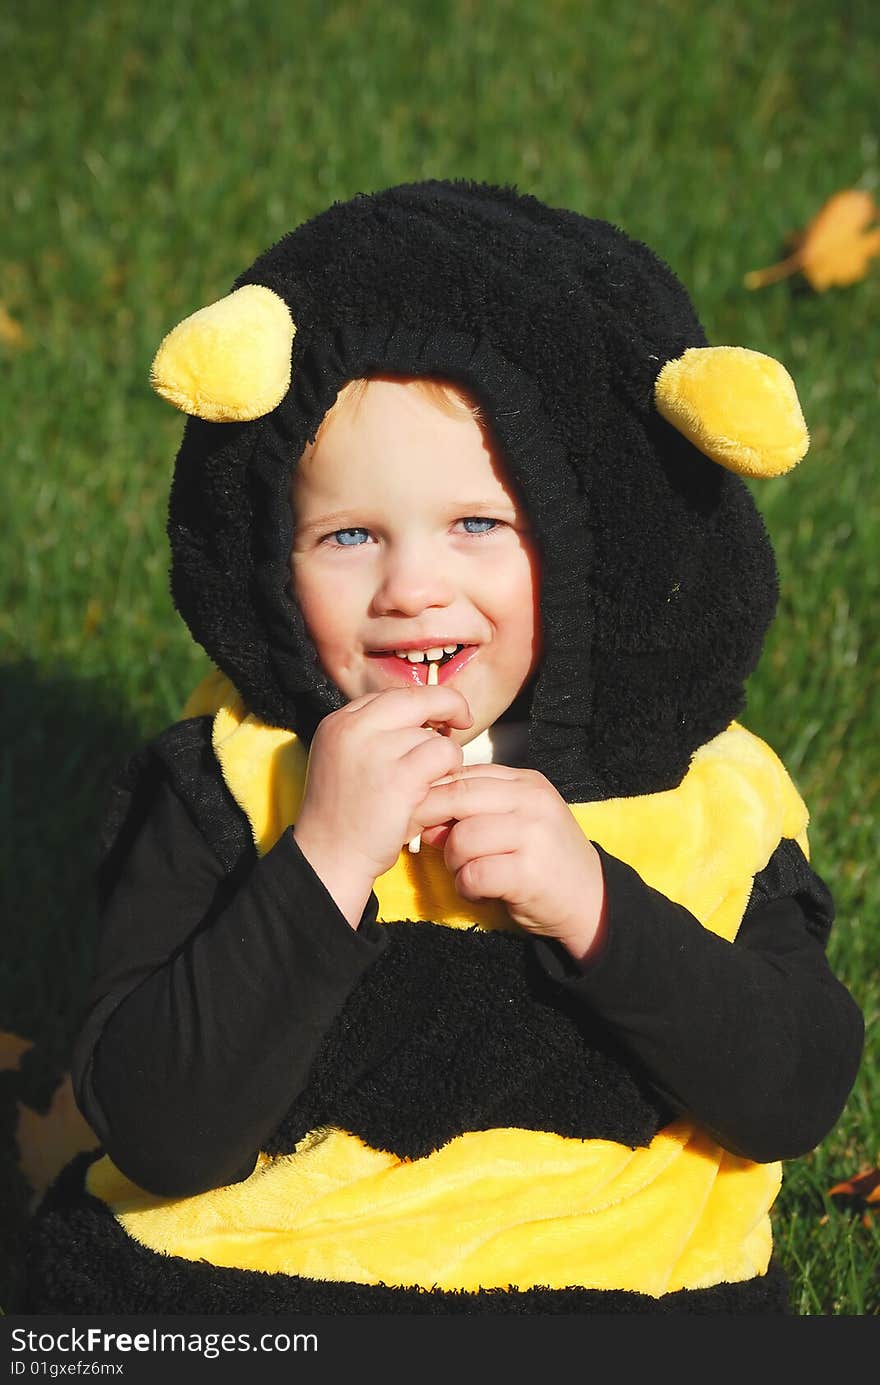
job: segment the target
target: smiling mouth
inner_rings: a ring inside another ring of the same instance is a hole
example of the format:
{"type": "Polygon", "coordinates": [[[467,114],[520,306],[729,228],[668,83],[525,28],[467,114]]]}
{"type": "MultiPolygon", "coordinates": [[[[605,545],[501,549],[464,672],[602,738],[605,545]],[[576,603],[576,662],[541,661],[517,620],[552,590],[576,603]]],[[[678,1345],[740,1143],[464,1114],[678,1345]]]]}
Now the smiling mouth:
{"type": "Polygon", "coordinates": [[[402,675],[405,681],[422,686],[437,682],[442,683],[456,677],[478,652],[481,646],[474,644],[450,643],[425,648],[404,650],[399,649],[377,650],[370,652],[369,657],[377,660],[391,673],[402,675]]]}
{"type": "Polygon", "coordinates": [[[393,649],[372,651],[369,657],[380,658],[386,658],[395,657],[404,663],[415,664],[426,662],[436,662],[440,668],[468,646],[458,643],[421,649],[413,649],[407,650],[393,649]]]}

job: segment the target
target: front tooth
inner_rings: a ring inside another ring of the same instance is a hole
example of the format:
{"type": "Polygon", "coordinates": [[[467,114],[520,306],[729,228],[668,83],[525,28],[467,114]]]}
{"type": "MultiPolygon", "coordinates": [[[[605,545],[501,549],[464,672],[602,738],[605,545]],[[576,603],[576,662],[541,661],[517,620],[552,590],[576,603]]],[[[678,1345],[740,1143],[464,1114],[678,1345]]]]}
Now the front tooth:
{"type": "Polygon", "coordinates": [[[417,650],[411,650],[406,652],[406,658],[413,663],[424,661],[425,655],[423,651],[417,650]]]}
{"type": "Polygon", "coordinates": [[[425,651],[425,657],[430,661],[437,661],[442,658],[444,651],[444,647],[434,647],[425,651]]]}

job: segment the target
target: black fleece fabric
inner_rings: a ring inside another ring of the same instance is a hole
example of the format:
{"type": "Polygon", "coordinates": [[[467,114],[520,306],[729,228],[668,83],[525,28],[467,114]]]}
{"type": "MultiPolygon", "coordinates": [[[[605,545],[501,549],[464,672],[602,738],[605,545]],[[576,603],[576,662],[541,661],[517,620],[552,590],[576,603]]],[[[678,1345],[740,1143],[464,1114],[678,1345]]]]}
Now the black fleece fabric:
{"type": "MultiPolygon", "coordinates": [[[[735,945],[721,940],[603,851],[609,922],[602,954],[583,972],[555,945],[511,934],[446,929],[427,918],[377,924],[375,898],[353,931],[287,831],[262,860],[213,758],[207,718],[174,726],[136,756],[115,790],[99,882],[103,923],[95,979],[73,1063],[78,1100],[109,1154],[147,1189],[175,1197],[248,1177],[258,1152],[284,1153],[320,1124],[339,1125],[374,1145],[414,1159],[465,1131],[514,1126],[643,1146],[676,1114],[692,1115],[727,1148],[761,1162],[801,1154],[820,1141],[838,1118],[855,1077],[863,1036],[860,1012],[825,960],[832,899],[795,844],[784,840],[757,879],[735,945]]],[[[291,470],[345,382],[365,376],[437,376],[474,395],[529,513],[541,563],[542,666],[522,699],[529,724],[528,766],[543,773],[570,804],[652,793],[678,786],[696,750],[735,718],[777,602],[772,547],[746,484],[698,452],[653,410],[653,387],[663,364],[707,340],[683,285],[650,250],[608,223],[548,207],[509,188],[431,180],[340,203],[280,240],[235,282],[266,286],[285,300],[295,324],[290,390],[272,413],[245,424],[187,421],[174,475],[168,518],[174,600],[191,631],[259,719],[310,740],[318,723],[345,700],[320,667],[289,584],[291,470]]],[[[63,1172],[34,1222],[24,1312],[784,1313],[788,1294],[778,1265],[750,1281],[662,1296],[568,1288],[457,1293],[318,1281],[226,1269],[158,1255],[134,1243],[84,1184],[85,1158],[63,1172]]]]}

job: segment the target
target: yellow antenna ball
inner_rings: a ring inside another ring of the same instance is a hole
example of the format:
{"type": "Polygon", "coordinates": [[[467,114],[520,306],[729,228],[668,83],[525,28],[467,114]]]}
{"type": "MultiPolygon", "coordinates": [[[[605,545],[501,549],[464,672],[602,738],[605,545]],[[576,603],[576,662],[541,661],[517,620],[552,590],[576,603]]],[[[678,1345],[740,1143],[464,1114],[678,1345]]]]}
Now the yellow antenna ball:
{"type": "Polygon", "coordinates": [[[708,457],[735,473],[753,477],[767,477],[785,474],[803,458],[809,446],[809,435],[793,380],[786,369],[774,358],[745,348],[724,346],[691,349],[662,367],[655,384],[655,402],[659,413],[708,457]]]}
{"type": "Polygon", "coordinates": [[[183,412],[213,422],[249,421],[267,414],[279,404],[289,389],[291,370],[291,348],[296,329],[286,303],[269,288],[259,285],[246,285],[186,318],[163,339],[151,367],[151,384],[158,394],[183,412]]]}

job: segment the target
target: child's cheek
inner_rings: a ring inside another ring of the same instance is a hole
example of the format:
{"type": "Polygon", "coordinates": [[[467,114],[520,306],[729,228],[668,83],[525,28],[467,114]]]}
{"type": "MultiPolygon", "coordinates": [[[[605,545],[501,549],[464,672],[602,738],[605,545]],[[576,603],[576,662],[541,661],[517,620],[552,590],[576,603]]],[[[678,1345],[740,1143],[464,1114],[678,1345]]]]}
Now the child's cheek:
{"type": "Polygon", "coordinates": [[[332,587],[320,581],[313,568],[307,563],[293,564],[293,593],[303,617],[308,634],[319,651],[337,643],[339,638],[335,627],[334,612],[338,610],[338,603],[333,597],[332,587]]]}

